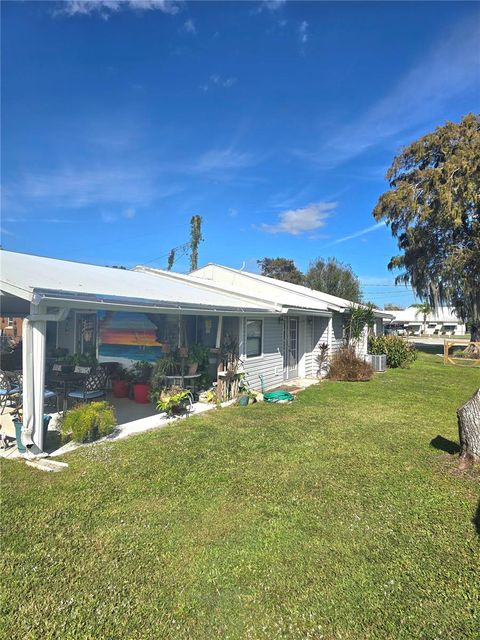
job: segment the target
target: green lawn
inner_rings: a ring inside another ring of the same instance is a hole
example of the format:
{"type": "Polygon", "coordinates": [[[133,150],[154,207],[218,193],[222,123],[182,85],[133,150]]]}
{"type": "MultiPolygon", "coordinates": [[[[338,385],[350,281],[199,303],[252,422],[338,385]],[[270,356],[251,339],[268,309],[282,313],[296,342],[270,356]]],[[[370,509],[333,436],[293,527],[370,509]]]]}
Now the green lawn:
{"type": "Polygon", "coordinates": [[[411,369],[387,371],[368,383],[323,383],[302,393],[293,405],[237,407],[214,412],[120,442],[79,450],[66,459],[71,466],[60,474],[46,474],[12,461],[2,464],[2,529],[3,638],[113,639],[307,639],[324,640],[479,638],[480,625],[480,545],[474,522],[480,481],[477,472],[458,473],[455,458],[429,444],[437,436],[457,441],[455,409],[471,395],[480,382],[479,370],[445,367],[438,356],[422,355],[411,369]]]}

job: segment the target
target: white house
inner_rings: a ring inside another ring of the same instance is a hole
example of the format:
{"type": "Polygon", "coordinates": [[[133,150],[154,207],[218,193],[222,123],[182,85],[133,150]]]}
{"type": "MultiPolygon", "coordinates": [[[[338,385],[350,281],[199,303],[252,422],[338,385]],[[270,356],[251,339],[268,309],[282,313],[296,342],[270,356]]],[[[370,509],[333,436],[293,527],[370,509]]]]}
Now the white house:
{"type": "Polygon", "coordinates": [[[423,314],[415,307],[411,306],[405,309],[396,311],[392,310],[390,313],[394,316],[391,320],[386,322],[386,327],[412,335],[445,335],[466,334],[466,328],[465,322],[455,313],[455,310],[449,307],[439,307],[427,315],[424,322],[423,314]]]}
{"type": "MultiPolygon", "coordinates": [[[[37,449],[42,450],[43,397],[46,353],[59,347],[67,349],[71,354],[90,352],[101,361],[116,361],[126,365],[137,360],[154,361],[161,357],[164,343],[182,346],[199,342],[211,349],[213,370],[216,354],[226,338],[237,340],[240,355],[250,386],[259,390],[262,376],[267,389],[297,377],[315,377],[318,369],[316,358],[321,343],[327,343],[330,355],[342,344],[344,337],[344,319],[352,305],[349,301],[303,287],[212,264],[187,276],[145,267],[125,270],[22,254],[2,250],[0,254],[1,272],[0,283],[2,315],[23,316],[24,425],[32,432],[37,449]]],[[[376,311],[376,332],[381,332],[385,311],[376,311]]],[[[366,334],[358,349],[366,352],[366,334]]]]}

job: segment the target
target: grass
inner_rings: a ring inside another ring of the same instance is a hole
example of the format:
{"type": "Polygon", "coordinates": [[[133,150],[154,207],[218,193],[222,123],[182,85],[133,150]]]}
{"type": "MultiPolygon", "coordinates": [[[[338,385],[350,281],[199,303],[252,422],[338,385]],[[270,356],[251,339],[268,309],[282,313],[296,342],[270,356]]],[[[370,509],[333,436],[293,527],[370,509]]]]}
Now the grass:
{"type": "Polygon", "coordinates": [[[78,450],[66,458],[71,466],[60,474],[46,474],[12,461],[2,465],[2,582],[6,593],[2,602],[3,638],[108,639],[307,639],[324,640],[478,638],[480,547],[473,519],[478,501],[479,473],[458,473],[455,457],[431,446],[431,441],[452,452],[457,438],[455,410],[480,384],[478,371],[444,366],[438,356],[422,355],[410,370],[391,370],[366,383],[325,382],[302,393],[292,405],[268,406],[264,404],[221,410],[127,440],[78,450]]]}

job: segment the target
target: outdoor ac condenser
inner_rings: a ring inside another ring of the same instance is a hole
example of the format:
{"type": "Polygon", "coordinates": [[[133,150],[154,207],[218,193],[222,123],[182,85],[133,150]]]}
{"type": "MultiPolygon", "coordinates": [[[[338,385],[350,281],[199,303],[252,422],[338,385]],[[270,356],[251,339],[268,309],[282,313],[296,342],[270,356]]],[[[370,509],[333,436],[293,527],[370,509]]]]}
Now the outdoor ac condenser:
{"type": "Polygon", "coordinates": [[[366,354],[365,361],[369,363],[373,368],[375,372],[384,372],[386,369],[386,361],[387,355],[378,355],[366,354]]]}

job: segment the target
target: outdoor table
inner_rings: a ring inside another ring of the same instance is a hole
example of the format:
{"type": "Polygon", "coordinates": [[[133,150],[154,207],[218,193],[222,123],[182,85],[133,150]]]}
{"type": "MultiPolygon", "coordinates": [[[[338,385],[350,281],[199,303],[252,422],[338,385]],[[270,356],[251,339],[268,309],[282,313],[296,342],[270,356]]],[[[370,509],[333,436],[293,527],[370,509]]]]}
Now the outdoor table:
{"type": "Polygon", "coordinates": [[[172,386],[176,384],[183,387],[190,388],[195,392],[195,388],[196,380],[201,377],[202,374],[198,373],[197,374],[173,375],[164,376],[164,378],[170,382],[171,381],[172,386]]]}
{"type": "Polygon", "coordinates": [[[87,374],[73,373],[67,373],[55,372],[49,375],[48,380],[49,386],[53,386],[55,390],[60,392],[63,397],[63,412],[65,413],[67,408],[68,394],[70,388],[82,386],[85,378],[87,374]]]}

